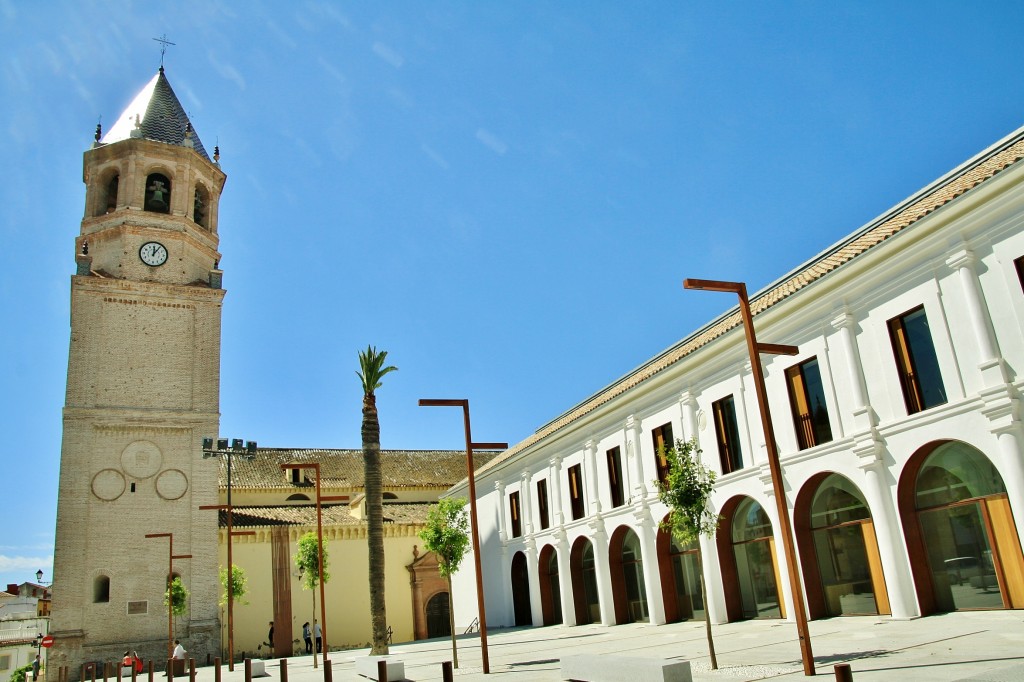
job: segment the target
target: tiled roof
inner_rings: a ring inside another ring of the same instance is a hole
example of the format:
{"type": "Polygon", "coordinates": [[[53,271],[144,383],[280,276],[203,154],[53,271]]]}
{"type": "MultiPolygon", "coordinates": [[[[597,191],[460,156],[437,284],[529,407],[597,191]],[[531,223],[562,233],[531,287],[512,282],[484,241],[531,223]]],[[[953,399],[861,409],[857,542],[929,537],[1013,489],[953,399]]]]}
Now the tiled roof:
{"type": "MultiPolygon", "coordinates": [[[[234,528],[292,525],[311,526],[316,525],[316,508],[312,504],[303,506],[280,506],[236,507],[233,512],[232,522],[234,528]]],[[[385,524],[400,524],[404,525],[425,523],[430,505],[426,503],[390,503],[383,506],[385,524]]],[[[322,510],[322,522],[324,526],[366,526],[366,520],[353,517],[349,505],[323,505],[322,510]]],[[[220,511],[220,527],[226,527],[226,511],[220,511]]]]}
{"type": "MultiPolygon", "coordinates": [[[[186,138],[186,131],[191,125],[188,117],[165,76],[162,66],[158,73],[140,92],[103,137],[101,143],[106,144],[127,139],[132,136],[138,118],[142,138],[180,146],[186,138]]],[[[193,128],[192,133],[193,147],[204,159],[210,159],[197,134],[193,128]]]]}
{"type": "MultiPolygon", "coordinates": [[[[254,461],[246,461],[239,457],[232,457],[232,487],[238,489],[294,489],[281,468],[282,464],[319,462],[322,476],[321,487],[362,489],[364,484],[364,467],[362,451],[353,449],[296,449],[258,448],[254,461]]],[[[448,488],[466,476],[466,455],[464,451],[380,450],[383,487],[389,489],[420,487],[448,488]]],[[[474,463],[478,468],[497,456],[498,452],[474,452],[474,463]]],[[[219,483],[222,488],[226,488],[227,476],[226,457],[221,457],[219,483]]],[[[311,481],[315,477],[311,469],[305,472],[311,481]]]]}
{"type": "MultiPolygon", "coordinates": [[[[928,186],[889,211],[751,297],[750,305],[753,316],[764,312],[802,289],[824,277],[870,249],[913,225],[924,217],[968,192],[1024,158],[1024,129],[1021,129],[928,186]]],[[[478,474],[504,462],[656,375],[697,350],[741,325],[738,306],[727,313],[570,410],[483,466],[477,467],[478,474]]]]}

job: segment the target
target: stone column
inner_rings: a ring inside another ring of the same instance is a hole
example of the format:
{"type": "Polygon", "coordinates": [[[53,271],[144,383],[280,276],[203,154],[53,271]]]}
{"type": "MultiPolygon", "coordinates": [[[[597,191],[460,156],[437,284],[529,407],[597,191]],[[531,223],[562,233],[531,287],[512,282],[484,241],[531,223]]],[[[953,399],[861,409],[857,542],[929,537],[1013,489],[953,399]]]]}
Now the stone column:
{"type": "Polygon", "coordinates": [[[549,460],[549,479],[551,483],[553,522],[554,528],[560,528],[564,526],[564,516],[562,508],[562,488],[561,475],[562,469],[561,465],[562,457],[556,455],[549,460]]]}
{"type": "Polygon", "coordinates": [[[965,246],[947,259],[946,264],[957,272],[960,283],[968,320],[973,333],[976,344],[978,367],[981,373],[984,386],[989,387],[1007,383],[1008,377],[1005,363],[999,355],[995,336],[989,322],[989,314],[974,266],[977,259],[965,246]]]}
{"type": "Polygon", "coordinates": [[[509,537],[507,529],[507,525],[505,509],[506,509],[505,486],[504,482],[500,481],[496,481],[494,485],[497,494],[498,504],[499,535],[502,545],[506,543],[509,537]]]}
{"type": "Polygon", "coordinates": [[[634,515],[637,521],[635,529],[639,538],[641,547],[643,572],[650,624],[655,625],[665,624],[666,620],[657,551],[657,524],[651,516],[649,508],[645,507],[634,515]]]}
{"type": "Polygon", "coordinates": [[[522,503],[522,507],[521,512],[522,516],[524,535],[533,535],[533,521],[531,505],[530,475],[529,472],[522,472],[520,479],[520,495],[522,503]]]}
{"type": "Polygon", "coordinates": [[[556,546],[559,577],[559,597],[564,625],[576,625],[576,620],[573,597],[573,588],[570,561],[570,546],[564,529],[560,529],[556,534],[556,546]]]}
{"type": "Polygon", "coordinates": [[[631,465],[634,503],[645,499],[648,494],[642,459],[642,450],[640,443],[641,427],[633,414],[627,418],[625,425],[625,439],[627,455],[631,465]]]}
{"type": "Polygon", "coordinates": [[[699,440],[697,416],[697,402],[694,396],[688,391],[683,391],[679,397],[681,416],[682,438],[685,440],[696,439],[699,445],[699,440]]]}
{"type": "Polygon", "coordinates": [[[538,553],[535,541],[533,537],[528,537],[525,542],[524,555],[525,553],[528,570],[531,610],[531,617],[533,625],[543,624],[543,613],[540,587],[541,575],[540,567],[538,561],[538,553]]]}
{"type": "Polygon", "coordinates": [[[1024,455],[1022,425],[1019,417],[1020,401],[1007,385],[995,391],[986,391],[983,396],[987,402],[982,411],[989,420],[990,431],[996,437],[998,444],[998,453],[991,453],[994,464],[1002,475],[1019,537],[1024,545],[1024,455]]]}
{"type": "MultiPolygon", "coordinates": [[[[783,541],[784,536],[774,497],[774,493],[769,465],[765,463],[760,467],[759,478],[762,484],[765,495],[763,500],[757,500],[771,521],[774,543],[774,554],[778,567],[778,588],[781,601],[785,604],[786,620],[795,623],[794,598],[788,574],[788,567],[783,541]]],[[[790,507],[789,512],[792,519],[792,511],[790,507]]]]}
{"type": "Polygon", "coordinates": [[[602,511],[598,482],[598,475],[599,471],[597,463],[597,443],[592,438],[585,443],[585,452],[587,487],[588,491],[590,514],[600,516],[602,511]]]}
{"type": "MultiPolygon", "coordinates": [[[[702,536],[699,541],[703,575],[706,585],[707,598],[706,613],[712,624],[726,623],[728,619],[724,596],[724,587],[722,579],[716,539],[702,536]]],[[[727,528],[720,532],[728,532],[727,528]]]]}
{"type": "Polygon", "coordinates": [[[852,429],[855,433],[870,429],[877,425],[877,419],[868,401],[865,376],[854,329],[856,325],[853,315],[844,307],[836,315],[830,323],[838,333],[838,350],[842,364],[847,367],[849,388],[853,404],[854,425],[852,429]]]}
{"type": "Polygon", "coordinates": [[[603,520],[598,519],[594,525],[591,540],[593,545],[595,562],[595,571],[600,605],[601,623],[606,626],[615,625],[615,616],[614,601],[610,568],[609,547],[609,540],[603,520]]]}

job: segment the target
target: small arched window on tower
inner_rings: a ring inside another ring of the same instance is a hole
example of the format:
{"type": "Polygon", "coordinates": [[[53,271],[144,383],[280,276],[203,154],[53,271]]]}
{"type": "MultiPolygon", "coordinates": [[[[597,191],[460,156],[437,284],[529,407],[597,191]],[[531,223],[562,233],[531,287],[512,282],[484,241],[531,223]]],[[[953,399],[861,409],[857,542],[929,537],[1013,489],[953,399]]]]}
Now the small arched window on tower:
{"type": "Polygon", "coordinates": [[[146,211],[162,213],[169,213],[171,194],[171,181],[165,176],[158,173],[148,175],[146,183],[144,208],[146,211]]]}
{"type": "Polygon", "coordinates": [[[95,577],[93,584],[93,603],[108,603],[110,600],[110,577],[103,575],[95,577]]]}
{"type": "Polygon", "coordinates": [[[195,223],[205,228],[209,229],[208,214],[209,194],[202,185],[197,184],[195,188],[193,212],[193,219],[195,223]]]}
{"type": "Polygon", "coordinates": [[[105,201],[101,211],[104,213],[111,213],[115,211],[117,206],[119,183],[119,174],[114,174],[107,183],[105,201]]]}

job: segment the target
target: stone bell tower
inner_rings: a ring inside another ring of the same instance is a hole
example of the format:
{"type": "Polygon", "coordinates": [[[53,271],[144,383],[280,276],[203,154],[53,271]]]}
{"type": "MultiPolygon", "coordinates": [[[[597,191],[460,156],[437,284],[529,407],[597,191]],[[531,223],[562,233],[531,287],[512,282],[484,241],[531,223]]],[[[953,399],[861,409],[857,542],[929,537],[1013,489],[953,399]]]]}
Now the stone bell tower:
{"type": "Polygon", "coordinates": [[[217,534],[217,514],[197,507],[218,503],[217,464],[202,461],[202,436],[218,434],[221,308],[224,295],[218,263],[218,205],[226,177],[215,157],[211,160],[161,68],[103,138],[97,126],[96,141],[84,155],[85,213],[75,245],[76,274],[71,278],[71,335],[61,457],[54,565],[51,668],[68,665],[71,679],[79,678],[81,663],[119,659],[125,649],[135,649],[145,659],[166,660],[169,624],[164,598],[168,573],[179,577],[190,594],[185,614],[172,619],[173,634],[197,660],[219,652],[217,534]],[[173,535],[173,553],[192,557],[171,562],[169,537],[145,538],[160,533],[173,535]]]}

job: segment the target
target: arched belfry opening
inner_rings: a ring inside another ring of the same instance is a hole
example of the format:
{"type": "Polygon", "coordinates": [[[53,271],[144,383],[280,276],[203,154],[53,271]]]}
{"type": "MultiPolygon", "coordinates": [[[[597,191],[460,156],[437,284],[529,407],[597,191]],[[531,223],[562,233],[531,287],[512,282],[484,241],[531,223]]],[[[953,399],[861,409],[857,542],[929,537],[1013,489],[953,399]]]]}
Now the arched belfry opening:
{"type": "Polygon", "coordinates": [[[195,188],[193,204],[193,219],[195,223],[204,228],[209,229],[209,212],[210,194],[203,185],[197,184],[195,188]]]}
{"type": "Polygon", "coordinates": [[[149,212],[164,213],[170,213],[171,189],[171,180],[164,175],[159,173],[152,173],[147,177],[145,193],[144,209],[149,212]]]}

